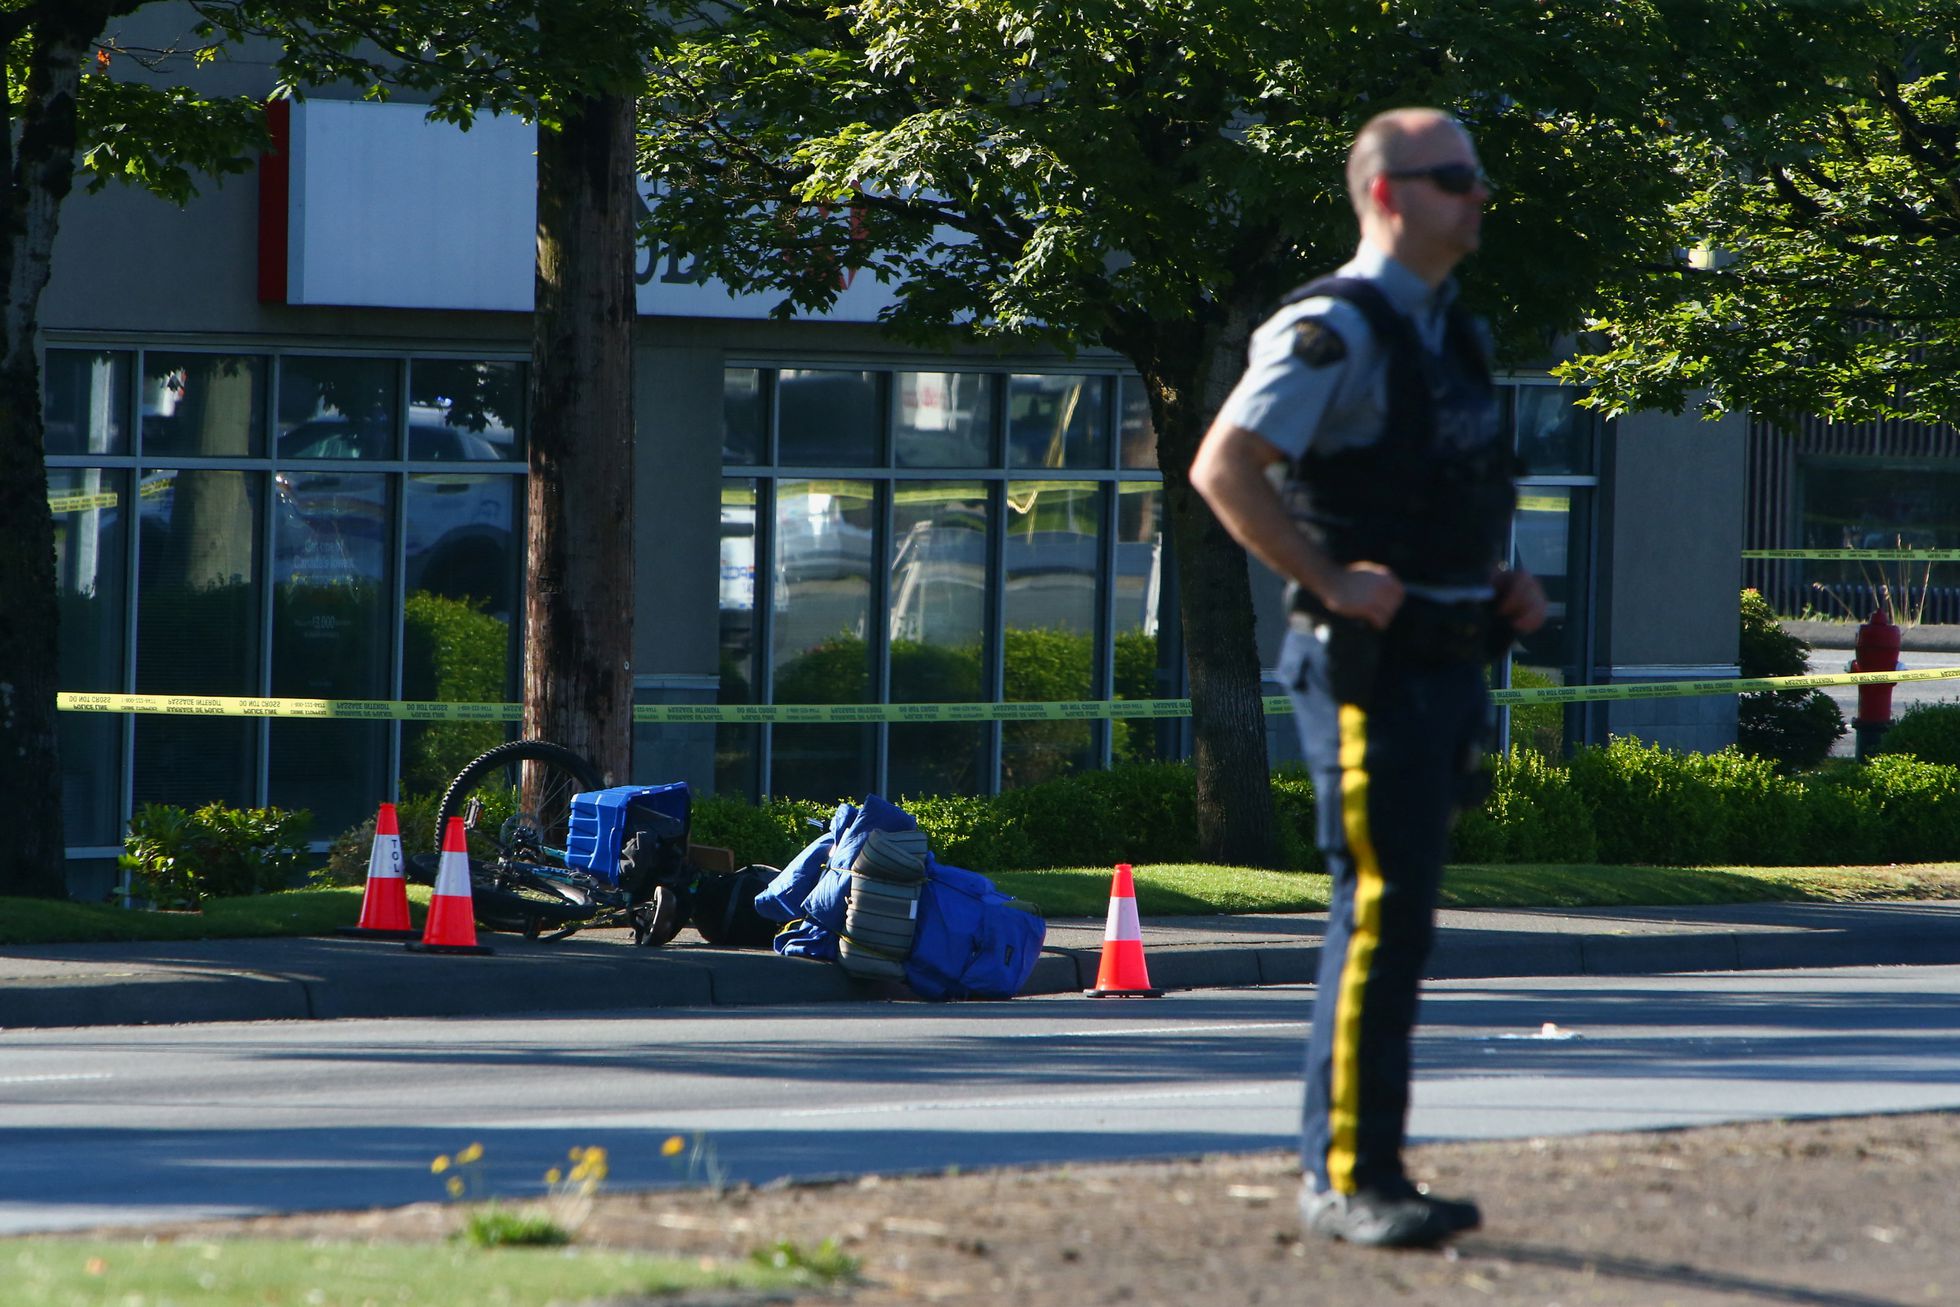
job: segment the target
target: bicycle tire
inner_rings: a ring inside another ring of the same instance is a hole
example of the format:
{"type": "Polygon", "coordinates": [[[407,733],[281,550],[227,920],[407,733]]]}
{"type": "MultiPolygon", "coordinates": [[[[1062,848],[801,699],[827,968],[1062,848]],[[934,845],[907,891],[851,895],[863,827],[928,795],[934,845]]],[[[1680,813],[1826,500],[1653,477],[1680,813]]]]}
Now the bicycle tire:
{"type": "Polygon", "coordinates": [[[537,857],[546,850],[562,850],[567,842],[572,795],[601,788],[603,780],[595,767],[575,751],[541,740],[515,740],[493,747],[466,764],[453,778],[439,802],[434,837],[438,851],[450,817],[467,817],[471,798],[479,800],[479,828],[466,829],[474,915],[486,928],[534,934],[546,927],[555,930],[593,916],[594,906],[576,891],[541,877],[503,875],[508,884],[499,884],[498,868],[510,858],[537,857]],[[508,809],[511,813],[492,824],[480,822],[483,812],[494,817],[508,809]]]}

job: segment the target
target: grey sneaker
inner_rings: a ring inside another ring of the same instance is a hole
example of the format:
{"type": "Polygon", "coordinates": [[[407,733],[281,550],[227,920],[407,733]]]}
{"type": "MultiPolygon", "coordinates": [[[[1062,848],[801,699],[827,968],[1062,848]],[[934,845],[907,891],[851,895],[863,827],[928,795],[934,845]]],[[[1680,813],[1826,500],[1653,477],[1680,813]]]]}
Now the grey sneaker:
{"type": "Polygon", "coordinates": [[[1476,1229],[1481,1223],[1479,1211],[1473,1202],[1434,1199],[1412,1187],[1395,1193],[1364,1190],[1349,1194],[1303,1188],[1300,1204],[1306,1230],[1326,1237],[1366,1246],[1402,1248],[1431,1247],[1458,1233],[1476,1229]]]}

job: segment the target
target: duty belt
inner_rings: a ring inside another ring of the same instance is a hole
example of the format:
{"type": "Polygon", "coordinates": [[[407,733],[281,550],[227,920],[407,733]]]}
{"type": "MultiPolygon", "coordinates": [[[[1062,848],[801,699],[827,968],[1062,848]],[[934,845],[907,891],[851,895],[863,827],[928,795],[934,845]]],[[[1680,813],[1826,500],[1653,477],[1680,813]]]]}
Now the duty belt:
{"type": "MultiPolygon", "coordinates": [[[[1490,661],[1502,653],[1514,637],[1509,624],[1497,615],[1492,600],[1441,602],[1410,594],[1405,598],[1387,629],[1380,633],[1380,656],[1383,660],[1416,665],[1441,665],[1453,663],[1490,661]]],[[[1318,634],[1322,628],[1353,622],[1333,616],[1304,588],[1296,590],[1288,623],[1295,629],[1318,634]]]]}

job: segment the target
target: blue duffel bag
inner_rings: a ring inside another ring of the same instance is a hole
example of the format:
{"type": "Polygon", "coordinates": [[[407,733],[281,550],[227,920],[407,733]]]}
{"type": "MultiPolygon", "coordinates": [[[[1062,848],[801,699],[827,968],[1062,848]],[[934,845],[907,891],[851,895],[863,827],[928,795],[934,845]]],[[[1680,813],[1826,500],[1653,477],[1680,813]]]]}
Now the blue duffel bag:
{"type": "MultiPolygon", "coordinates": [[[[940,863],[927,854],[912,949],[902,963],[907,985],[926,1000],[1013,997],[1027,982],[1045,938],[1045,921],[1020,907],[981,874],[940,863]]],[[[860,806],[840,804],[827,833],[812,841],[756,900],[758,910],[773,919],[792,923],[774,938],[773,947],[782,955],[827,960],[836,958],[847,909],[852,863],[871,832],[916,830],[916,822],[900,808],[873,794],[860,806]]]]}

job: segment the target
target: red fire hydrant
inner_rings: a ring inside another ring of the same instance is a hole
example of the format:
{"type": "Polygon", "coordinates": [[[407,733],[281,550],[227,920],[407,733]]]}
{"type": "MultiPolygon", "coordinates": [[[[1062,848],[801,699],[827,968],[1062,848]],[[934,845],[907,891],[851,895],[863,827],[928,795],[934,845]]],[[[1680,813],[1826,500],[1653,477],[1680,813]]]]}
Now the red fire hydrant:
{"type": "MultiPolygon", "coordinates": [[[[1883,610],[1875,610],[1869,621],[1860,626],[1855,637],[1852,672],[1891,671],[1898,668],[1902,632],[1883,610]]],[[[1892,722],[1891,699],[1895,683],[1879,682],[1858,684],[1858,710],[1853,722],[1856,756],[1861,761],[1874,751],[1892,722]]]]}

